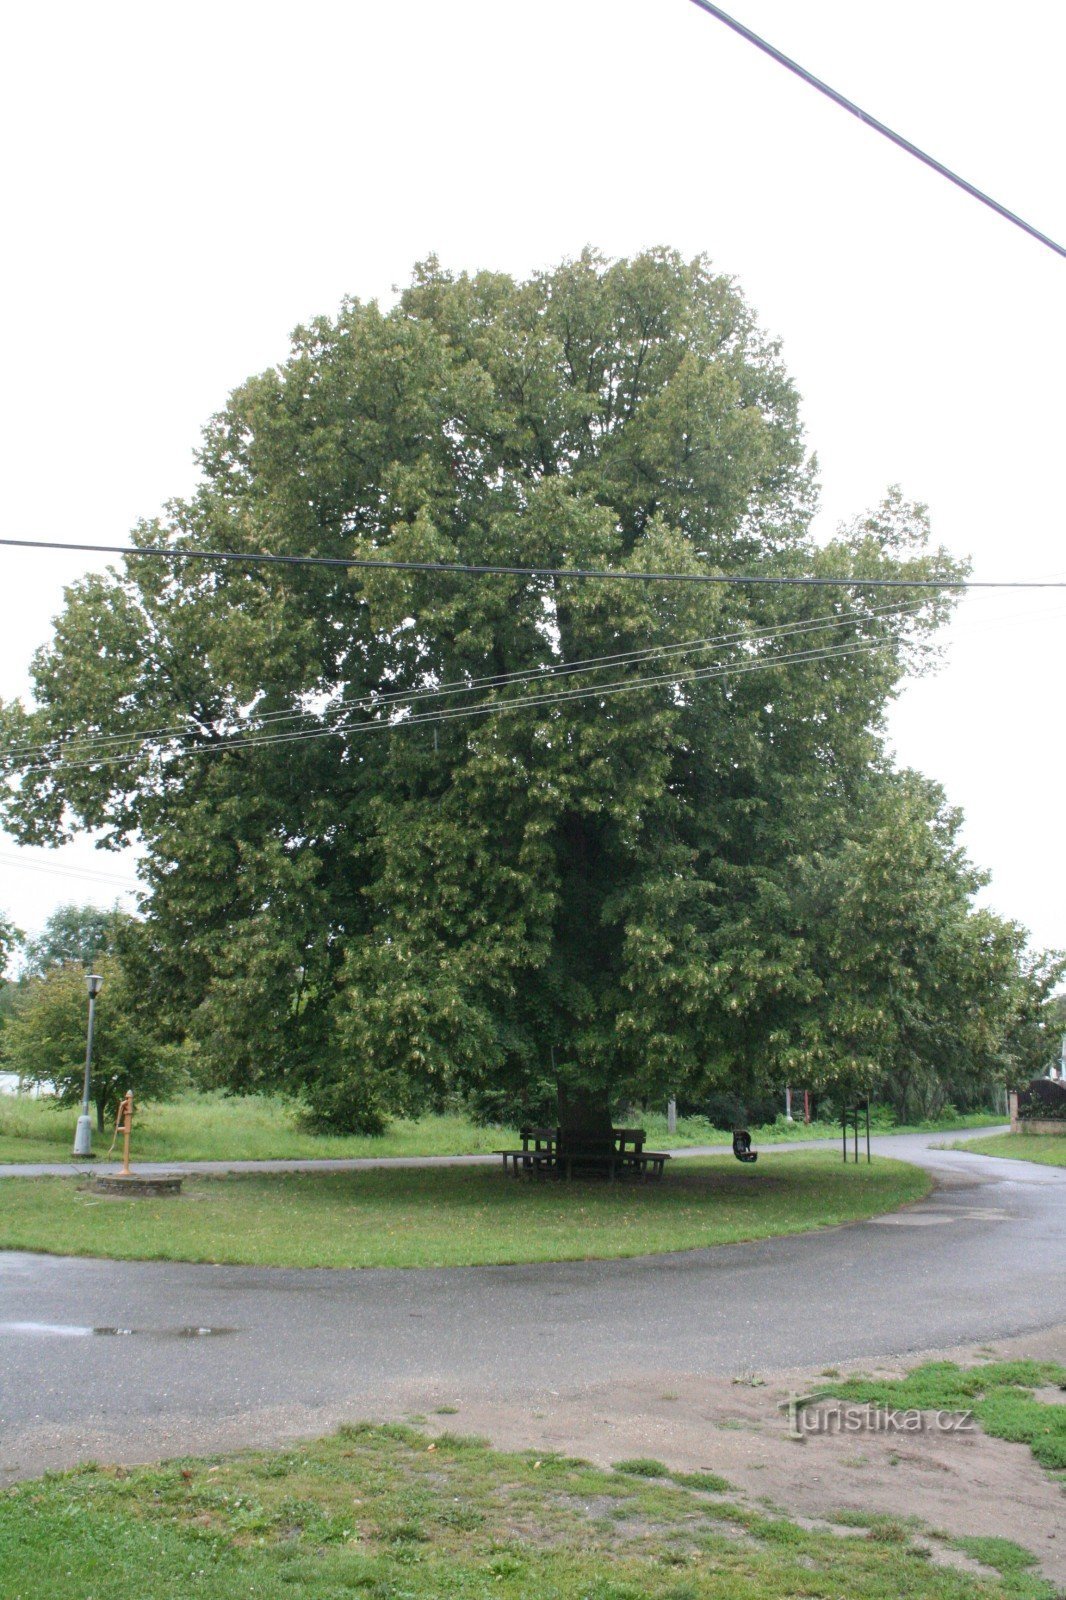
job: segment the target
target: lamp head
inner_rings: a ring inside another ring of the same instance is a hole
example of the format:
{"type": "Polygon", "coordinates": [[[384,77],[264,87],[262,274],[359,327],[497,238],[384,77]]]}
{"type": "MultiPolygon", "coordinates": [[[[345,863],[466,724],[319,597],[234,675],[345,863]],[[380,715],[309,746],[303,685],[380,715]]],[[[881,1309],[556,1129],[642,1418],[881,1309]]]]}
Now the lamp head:
{"type": "Polygon", "coordinates": [[[101,975],[91,973],[87,975],[87,988],[89,997],[92,1001],[97,997],[102,987],[103,979],[101,975]]]}

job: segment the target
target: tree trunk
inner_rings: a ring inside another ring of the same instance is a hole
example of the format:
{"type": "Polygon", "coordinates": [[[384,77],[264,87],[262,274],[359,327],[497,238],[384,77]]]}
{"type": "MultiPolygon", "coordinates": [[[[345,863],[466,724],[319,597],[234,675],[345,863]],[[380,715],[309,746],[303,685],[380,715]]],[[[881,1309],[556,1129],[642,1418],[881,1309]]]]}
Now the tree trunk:
{"type": "Polygon", "coordinates": [[[560,1150],[563,1155],[569,1150],[579,1149],[584,1152],[608,1155],[613,1152],[613,1127],[609,1100],[606,1089],[590,1089],[559,1082],[558,1087],[558,1114],[560,1133],[560,1150]]]}

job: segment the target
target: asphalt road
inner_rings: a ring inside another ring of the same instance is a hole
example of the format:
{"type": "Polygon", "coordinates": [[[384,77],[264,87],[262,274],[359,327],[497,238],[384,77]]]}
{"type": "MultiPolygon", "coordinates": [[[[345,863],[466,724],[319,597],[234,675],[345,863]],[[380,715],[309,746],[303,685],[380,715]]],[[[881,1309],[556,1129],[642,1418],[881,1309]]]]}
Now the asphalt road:
{"type": "Polygon", "coordinates": [[[938,1151],[936,1135],[875,1139],[874,1151],[916,1161],[937,1173],[936,1193],[916,1207],[862,1224],[747,1245],[619,1261],[439,1270],[306,1271],[107,1261],[0,1253],[0,1481],[89,1458],[132,1461],[308,1435],[346,1419],[391,1415],[479,1397],[522,1402],[651,1372],[717,1376],[881,1357],[1000,1338],[1066,1323],[1066,1170],[938,1151]]]}

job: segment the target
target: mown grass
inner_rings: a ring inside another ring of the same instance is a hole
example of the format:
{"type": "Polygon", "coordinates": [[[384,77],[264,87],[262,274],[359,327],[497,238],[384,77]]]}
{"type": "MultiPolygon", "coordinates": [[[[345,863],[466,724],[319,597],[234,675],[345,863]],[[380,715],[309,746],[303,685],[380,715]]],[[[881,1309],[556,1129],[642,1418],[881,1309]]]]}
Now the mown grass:
{"type": "Polygon", "coordinates": [[[976,1139],[952,1144],[951,1149],[998,1157],[1003,1157],[1055,1166],[1066,1166],[1066,1127],[1062,1135],[1002,1135],[976,1139]]]}
{"type": "Polygon", "coordinates": [[[444,1433],[435,1440],[407,1428],[358,1426],[283,1452],[179,1461],[132,1471],[91,1467],[18,1485],[0,1495],[0,1592],[9,1600],[124,1600],[137,1593],[159,1600],[338,1600],[346,1595],[391,1600],[650,1600],[840,1600],[995,1600],[1050,1600],[1051,1588],[1028,1571],[1032,1560],[1014,1546],[990,1551],[1002,1576],[986,1579],[935,1567],[907,1530],[890,1541],[861,1530],[851,1537],[808,1531],[780,1516],[753,1510],[674,1482],[622,1475],[559,1456],[494,1452],[479,1441],[444,1433]]]}
{"type": "MultiPolygon", "coordinates": [[[[514,1145],[517,1130],[502,1126],[480,1126],[459,1115],[434,1115],[415,1120],[396,1119],[380,1137],[314,1134],[301,1127],[298,1110],[290,1100],[275,1096],[228,1097],[221,1094],[190,1093],[173,1102],[137,1108],[134,1136],[134,1156],[143,1161],[350,1158],[472,1154],[514,1145]]],[[[64,1161],[70,1158],[76,1112],[45,1100],[0,1096],[0,1162],[64,1161]]],[[[658,1148],[729,1144],[731,1136],[702,1117],[679,1117],[676,1133],[668,1134],[665,1114],[647,1113],[639,1118],[649,1137],[649,1145],[658,1148]]],[[[752,1129],[755,1145],[840,1137],[835,1123],[787,1124],[782,1117],[771,1126],[752,1129]]],[[[995,1124],[995,1117],[969,1116],[891,1131],[952,1131],[995,1124]]],[[[96,1155],[105,1155],[111,1138],[93,1134],[96,1155]]]]}
{"type": "Polygon", "coordinates": [[[0,1248],[134,1259],[163,1259],[305,1267],[423,1267],[619,1257],[687,1249],[793,1233],[868,1217],[922,1197],[931,1187],[930,1175],[908,1164],[886,1160],[846,1167],[828,1152],[768,1152],[756,1167],[739,1168],[730,1155],[685,1159],[659,1183],[516,1181],[496,1167],[379,1168],[355,1172],[187,1178],[182,1197],[169,1199],[106,1198],[70,1177],[5,1179],[0,1193],[0,1248]]]}
{"type": "Polygon", "coordinates": [[[924,1363],[899,1380],[856,1379],[833,1384],[832,1393],[838,1398],[908,1410],[950,1412],[971,1411],[986,1433],[1005,1440],[1028,1444],[1038,1462],[1053,1472],[1066,1471],[1066,1404],[1041,1401],[1033,1391],[1055,1387],[1066,1391],[1066,1366],[1052,1362],[1022,1361],[993,1362],[967,1367],[948,1362],[924,1363]]]}

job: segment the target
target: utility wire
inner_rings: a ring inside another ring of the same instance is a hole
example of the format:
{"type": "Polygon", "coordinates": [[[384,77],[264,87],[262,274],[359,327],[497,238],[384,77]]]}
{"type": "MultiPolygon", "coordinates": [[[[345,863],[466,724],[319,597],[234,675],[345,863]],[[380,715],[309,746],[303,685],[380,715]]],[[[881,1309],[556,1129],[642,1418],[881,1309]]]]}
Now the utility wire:
{"type": "MultiPolygon", "coordinates": [[[[561,701],[593,698],[673,683],[678,684],[732,676],[799,663],[818,662],[886,648],[901,641],[901,635],[893,634],[878,640],[842,642],[834,646],[784,654],[746,663],[716,663],[710,666],[574,690],[485,702],[473,707],[454,707],[361,723],[335,723],[308,730],[297,730],[280,734],[251,735],[192,746],[169,753],[178,758],[281,743],[298,742],[337,735],[377,732],[397,732],[416,725],[444,722],[484,714],[549,706],[561,701]]],[[[137,758],[138,751],[130,753],[104,754],[75,762],[58,756],[52,761],[11,768],[15,771],[56,773],[106,765],[127,765],[137,758]]],[[[992,619],[976,627],[1001,626],[1003,619],[992,619]]],[[[1020,613],[1007,620],[1030,622],[1030,618],[1020,613]]],[[[1046,620],[1057,620],[1061,612],[1045,613],[1046,620]]],[[[841,621],[863,620],[844,617],[841,621]]],[[[409,709],[404,704],[394,709],[409,709]]]]}
{"type": "Polygon", "coordinates": [[[404,571],[462,575],[684,583],[735,586],[874,588],[927,590],[1020,589],[1066,589],[1066,580],[981,580],[938,578],[870,578],[852,575],[822,576],[674,572],[417,561],[386,558],[332,557],[180,548],[121,546],[0,538],[0,547],[113,554],[130,557],[223,562],[317,568],[404,571]]]}
{"type": "Polygon", "coordinates": [[[128,879],[86,867],[65,866],[31,859],[23,859],[13,852],[0,852],[0,864],[7,866],[48,873],[77,880],[105,884],[129,893],[141,892],[143,886],[128,879]]]}
{"type": "MultiPolygon", "coordinates": [[[[740,676],[785,666],[834,660],[855,654],[884,649],[900,642],[896,635],[877,640],[848,642],[820,649],[789,653],[749,663],[729,663],[587,687],[542,695],[520,696],[421,713],[407,717],[334,725],[314,730],[299,730],[262,737],[250,737],[188,747],[171,753],[171,760],[329,737],[400,731],[430,723],[436,724],[478,716],[555,706],[565,702],[623,694],[717,678],[740,676]]],[[[45,772],[55,774],[84,768],[129,764],[138,758],[136,752],[71,761],[58,760],[23,767],[25,773],[45,772]]]]}
{"type": "MultiPolygon", "coordinates": [[[[420,689],[372,692],[333,710],[343,716],[358,710],[373,711],[402,703],[529,683],[549,683],[613,666],[631,665],[650,660],[688,654],[726,644],[766,643],[803,633],[912,614],[921,609],[921,605],[897,605],[855,613],[829,613],[791,623],[726,633],[716,636],[566,662],[548,663],[536,668],[452,682],[420,689]]],[[[186,724],[79,738],[73,729],[36,743],[11,746],[0,752],[0,761],[56,751],[56,755],[77,755],[96,749],[144,743],[156,738],[194,738],[198,730],[186,724]]],[[[256,714],[254,710],[240,719],[260,729],[317,717],[313,710],[303,710],[256,714]]]]}
{"type": "Polygon", "coordinates": [[[884,137],[1014,225],[1062,257],[1066,257],[1066,248],[860,107],[709,0],[691,0],[698,8],[715,18],[805,82],[884,137]]]}

